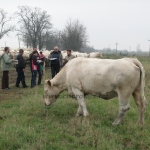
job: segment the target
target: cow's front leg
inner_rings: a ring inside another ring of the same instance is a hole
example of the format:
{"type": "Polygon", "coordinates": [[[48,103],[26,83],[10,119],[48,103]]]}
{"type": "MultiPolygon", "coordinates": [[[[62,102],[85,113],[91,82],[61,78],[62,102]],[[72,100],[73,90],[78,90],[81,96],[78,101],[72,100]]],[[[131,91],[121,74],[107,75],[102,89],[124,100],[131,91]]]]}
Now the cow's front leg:
{"type": "Polygon", "coordinates": [[[85,117],[89,115],[88,110],[87,112],[86,104],[84,98],[77,98],[79,104],[79,108],[80,106],[81,108],[80,112],[82,109],[83,115],[84,117],[85,115],[85,117]]]}
{"type": "Polygon", "coordinates": [[[81,106],[79,104],[78,110],[76,116],[84,115],[83,114],[83,110],[81,106]]]}
{"type": "Polygon", "coordinates": [[[77,117],[78,116],[82,114],[84,115],[82,116],[88,116],[88,111],[87,110],[85,101],[83,92],[78,89],[73,89],[73,92],[78,102],[79,106],[77,113],[77,117]]]}

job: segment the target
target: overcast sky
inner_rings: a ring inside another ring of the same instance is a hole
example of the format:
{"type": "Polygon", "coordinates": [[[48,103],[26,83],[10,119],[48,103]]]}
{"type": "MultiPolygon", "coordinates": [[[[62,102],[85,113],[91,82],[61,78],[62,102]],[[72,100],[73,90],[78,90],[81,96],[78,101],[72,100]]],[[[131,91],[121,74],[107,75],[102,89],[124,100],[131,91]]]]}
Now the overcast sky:
{"type": "MultiPolygon", "coordinates": [[[[61,30],[64,28],[66,21],[70,18],[77,19],[86,26],[89,37],[89,45],[93,46],[97,49],[101,49],[109,47],[112,49],[115,49],[115,43],[118,42],[118,49],[125,49],[130,50],[129,46],[132,50],[136,50],[137,44],[140,44],[140,48],[144,51],[148,51],[150,42],[147,41],[150,39],[150,0],[13,0],[1,0],[0,4],[0,8],[4,9],[6,11],[11,14],[17,11],[17,7],[20,6],[25,5],[33,7],[38,7],[43,9],[41,10],[46,10],[51,16],[51,21],[55,29],[61,30]]],[[[6,45],[14,48],[18,48],[18,43],[16,33],[11,33],[9,37],[5,37],[0,40],[0,47],[4,47],[6,40],[6,45]]],[[[16,24],[16,21],[13,21],[12,24],[16,24]]],[[[20,45],[23,46],[23,43],[20,45]]]]}

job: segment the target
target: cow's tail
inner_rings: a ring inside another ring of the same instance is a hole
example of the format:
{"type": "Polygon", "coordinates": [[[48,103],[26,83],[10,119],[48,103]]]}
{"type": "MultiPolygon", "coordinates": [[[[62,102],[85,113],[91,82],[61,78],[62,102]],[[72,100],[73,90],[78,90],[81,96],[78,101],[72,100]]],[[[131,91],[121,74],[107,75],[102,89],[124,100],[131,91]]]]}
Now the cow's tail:
{"type": "Polygon", "coordinates": [[[144,92],[145,84],[145,72],[143,67],[140,61],[136,58],[132,58],[133,63],[140,68],[140,92],[141,96],[145,98],[144,92]]]}

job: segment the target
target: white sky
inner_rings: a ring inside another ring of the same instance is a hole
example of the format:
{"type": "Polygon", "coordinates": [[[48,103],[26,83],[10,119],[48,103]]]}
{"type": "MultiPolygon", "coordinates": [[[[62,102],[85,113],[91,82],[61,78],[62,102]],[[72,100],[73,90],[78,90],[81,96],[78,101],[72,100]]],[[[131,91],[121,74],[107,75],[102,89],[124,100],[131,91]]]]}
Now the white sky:
{"type": "MultiPolygon", "coordinates": [[[[18,6],[26,5],[29,6],[42,8],[42,10],[46,10],[51,16],[51,21],[54,28],[60,30],[64,28],[66,21],[70,18],[77,19],[86,26],[89,37],[90,45],[97,49],[101,49],[106,48],[110,46],[111,49],[115,49],[115,43],[118,42],[118,49],[125,49],[129,50],[130,45],[132,50],[136,50],[137,44],[140,44],[140,48],[144,51],[148,51],[150,42],[147,41],[150,39],[150,0],[6,0],[0,1],[0,7],[9,13],[14,13],[17,9],[18,6]]],[[[6,40],[6,45],[14,48],[18,48],[18,43],[16,33],[11,33],[9,37],[5,37],[0,40],[0,47],[4,47],[6,40]]],[[[16,20],[11,23],[16,25],[17,21],[16,20]]],[[[20,44],[23,46],[23,43],[20,44]]]]}

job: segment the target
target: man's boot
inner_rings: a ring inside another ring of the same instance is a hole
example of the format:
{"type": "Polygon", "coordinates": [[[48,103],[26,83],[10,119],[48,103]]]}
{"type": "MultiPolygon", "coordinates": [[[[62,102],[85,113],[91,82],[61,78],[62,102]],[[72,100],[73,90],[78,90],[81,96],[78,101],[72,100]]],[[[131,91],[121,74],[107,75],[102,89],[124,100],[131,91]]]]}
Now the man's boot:
{"type": "Polygon", "coordinates": [[[21,81],[23,88],[27,88],[28,87],[25,82],[25,79],[22,79],[21,81]]]}

